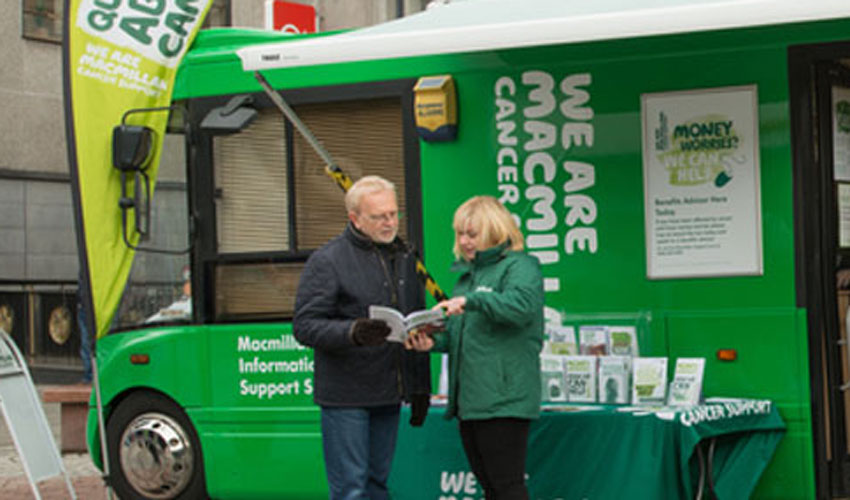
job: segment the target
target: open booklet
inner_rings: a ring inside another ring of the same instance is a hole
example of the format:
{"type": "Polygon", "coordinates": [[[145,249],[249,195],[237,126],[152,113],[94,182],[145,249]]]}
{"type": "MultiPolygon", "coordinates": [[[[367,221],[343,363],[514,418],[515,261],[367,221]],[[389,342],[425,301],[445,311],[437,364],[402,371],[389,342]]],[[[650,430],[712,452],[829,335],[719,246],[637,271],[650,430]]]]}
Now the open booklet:
{"type": "Polygon", "coordinates": [[[430,333],[443,330],[444,326],[444,311],[441,309],[431,309],[419,310],[412,312],[406,316],[394,308],[383,306],[373,305],[369,307],[369,317],[372,319],[380,319],[386,321],[391,328],[391,332],[387,338],[388,341],[398,342],[403,343],[407,338],[411,332],[415,330],[421,333],[430,333]]]}

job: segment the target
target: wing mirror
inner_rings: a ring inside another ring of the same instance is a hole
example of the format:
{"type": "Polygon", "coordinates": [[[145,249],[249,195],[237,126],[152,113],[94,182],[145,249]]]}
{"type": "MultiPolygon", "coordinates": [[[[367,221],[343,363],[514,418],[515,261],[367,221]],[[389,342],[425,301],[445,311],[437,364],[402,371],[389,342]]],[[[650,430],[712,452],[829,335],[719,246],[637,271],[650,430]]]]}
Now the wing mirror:
{"type": "Polygon", "coordinates": [[[148,127],[122,124],[114,127],[112,141],[113,167],[123,172],[146,170],[149,165],[153,150],[154,132],[148,127]]]}
{"type": "Polygon", "coordinates": [[[150,180],[146,172],[149,166],[153,151],[153,146],[155,135],[152,129],[146,126],[128,125],[123,123],[113,128],[112,147],[112,157],[113,167],[120,171],[121,177],[121,196],[118,203],[122,213],[123,236],[126,244],[131,247],[127,233],[127,214],[129,210],[133,209],[134,227],[143,242],[149,237],[150,225],[150,180]],[[128,175],[133,175],[133,197],[128,196],[127,191],[128,175]]]}

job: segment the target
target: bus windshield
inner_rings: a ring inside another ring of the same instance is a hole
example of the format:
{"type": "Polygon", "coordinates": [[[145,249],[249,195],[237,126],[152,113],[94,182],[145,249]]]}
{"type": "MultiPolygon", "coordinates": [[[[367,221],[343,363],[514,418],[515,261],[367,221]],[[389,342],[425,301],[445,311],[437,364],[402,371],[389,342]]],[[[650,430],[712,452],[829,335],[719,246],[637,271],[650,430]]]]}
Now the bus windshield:
{"type": "MultiPolygon", "coordinates": [[[[189,253],[172,254],[138,251],[118,309],[112,322],[111,330],[126,330],[156,324],[190,322],[192,317],[189,253]]],[[[152,200],[150,216],[150,237],[138,245],[143,248],[174,250],[187,249],[189,244],[188,215],[184,138],[183,134],[169,133],[165,137],[157,180],[152,200]]]]}

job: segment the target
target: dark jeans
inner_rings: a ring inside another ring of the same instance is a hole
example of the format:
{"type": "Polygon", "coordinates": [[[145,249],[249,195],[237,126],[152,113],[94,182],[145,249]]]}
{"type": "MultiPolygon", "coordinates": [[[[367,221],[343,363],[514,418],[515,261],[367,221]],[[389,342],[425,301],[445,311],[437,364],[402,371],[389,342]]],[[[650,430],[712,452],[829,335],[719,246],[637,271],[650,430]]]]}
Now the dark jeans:
{"type": "Polygon", "coordinates": [[[330,500],[388,500],[389,496],[386,485],[394,452],[399,422],[399,405],[362,408],[345,408],[321,407],[321,424],[324,456],[330,496],[330,500]]]}
{"type": "Polygon", "coordinates": [[[529,498],[525,483],[525,467],[530,420],[517,418],[496,418],[481,420],[460,420],[460,434],[465,453],[472,470],[481,486],[487,500],[525,500],[529,498]]]}

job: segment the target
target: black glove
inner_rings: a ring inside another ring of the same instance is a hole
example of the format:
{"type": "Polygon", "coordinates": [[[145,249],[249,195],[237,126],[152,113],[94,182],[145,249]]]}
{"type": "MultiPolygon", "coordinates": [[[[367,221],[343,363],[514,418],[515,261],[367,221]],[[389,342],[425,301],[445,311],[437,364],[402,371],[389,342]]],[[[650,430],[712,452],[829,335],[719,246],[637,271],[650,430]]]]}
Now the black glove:
{"type": "Polygon", "coordinates": [[[430,404],[430,394],[415,394],[410,397],[411,403],[411,413],[410,424],[415,427],[423,426],[430,404]]]}
{"type": "Polygon", "coordinates": [[[374,319],[360,318],[355,320],[351,327],[350,334],[351,339],[356,345],[365,346],[374,346],[382,344],[386,341],[386,337],[390,334],[391,329],[384,320],[374,319]]]}

